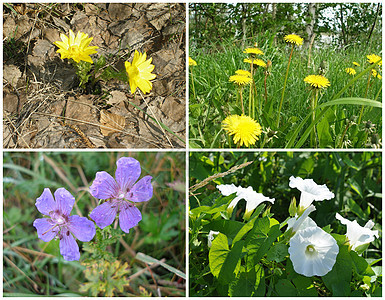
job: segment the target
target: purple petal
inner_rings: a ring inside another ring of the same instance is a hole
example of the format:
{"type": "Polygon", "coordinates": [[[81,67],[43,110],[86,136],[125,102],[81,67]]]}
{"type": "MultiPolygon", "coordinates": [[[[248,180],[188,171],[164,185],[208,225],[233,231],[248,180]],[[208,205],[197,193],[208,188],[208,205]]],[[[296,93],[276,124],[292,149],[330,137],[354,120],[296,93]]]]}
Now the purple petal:
{"type": "Polygon", "coordinates": [[[96,207],[90,214],[90,218],[94,220],[98,226],[102,229],[110,225],[111,225],[114,220],[117,213],[118,208],[116,203],[114,202],[108,201],[96,207]]]}
{"type": "Polygon", "coordinates": [[[138,225],[139,222],[142,218],[141,214],[139,210],[139,209],[134,206],[129,205],[128,203],[124,203],[121,207],[119,218],[120,227],[124,232],[128,233],[131,228],[138,225]]]}
{"type": "Polygon", "coordinates": [[[111,175],[104,171],[96,173],[96,177],[92,184],[90,188],[91,195],[98,199],[102,199],[106,200],[107,199],[116,197],[119,192],[119,189],[117,184],[115,180],[111,175]]]}
{"type": "Polygon", "coordinates": [[[75,198],[64,188],[60,188],[56,190],[54,194],[56,202],[56,207],[57,209],[62,215],[69,216],[75,202],[75,198]]]}
{"type": "Polygon", "coordinates": [[[39,198],[36,199],[36,203],[35,205],[41,214],[49,216],[51,211],[54,211],[56,208],[56,204],[54,200],[53,196],[49,188],[45,188],[42,194],[39,198]]]}
{"type": "Polygon", "coordinates": [[[121,191],[126,191],[131,188],[138,179],[141,173],[140,163],[135,159],[130,157],[121,157],[117,162],[117,167],[115,175],[116,180],[119,186],[121,191]]]}
{"type": "Polygon", "coordinates": [[[126,195],[126,199],[127,199],[134,202],[140,202],[147,201],[152,197],[153,193],[153,187],[151,183],[151,181],[152,177],[148,175],[138,181],[133,187],[126,195]]]}
{"type": "Polygon", "coordinates": [[[94,236],[96,231],[94,223],[86,218],[87,217],[81,217],[77,215],[71,215],[69,219],[69,223],[67,227],[74,235],[77,239],[84,242],[88,242],[92,240],[94,236]]]}
{"type": "Polygon", "coordinates": [[[67,229],[63,229],[61,232],[60,242],[59,244],[60,248],[60,252],[64,259],[68,261],[72,261],[81,259],[80,258],[80,254],[78,244],[77,244],[75,239],[72,235],[67,229]]]}
{"type": "Polygon", "coordinates": [[[59,228],[58,227],[52,228],[56,225],[49,219],[45,218],[40,218],[42,219],[36,219],[33,224],[33,225],[36,229],[38,234],[38,238],[39,238],[45,242],[48,242],[52,240],[57,234],[59,228]]]}

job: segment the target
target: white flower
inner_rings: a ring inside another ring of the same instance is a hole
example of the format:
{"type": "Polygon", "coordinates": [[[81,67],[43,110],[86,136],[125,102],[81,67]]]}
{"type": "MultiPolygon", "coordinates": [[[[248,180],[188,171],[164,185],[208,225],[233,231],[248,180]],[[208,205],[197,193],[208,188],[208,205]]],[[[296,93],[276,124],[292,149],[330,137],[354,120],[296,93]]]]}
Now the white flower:
{"type": "Polygon", "coordinates": [[[336,212],[336,218],[343,224],[347,226],[347,231],[346,235],[353,250],[362,245],[367,244],[374,241],[375,237],[379,238],[378,230],[371,230],[374,225],[373,221],[369,220],[364,227],[359,225],[356,220],[352,221],[344,218],[336,212]]]}
{"type": "Polygon", "coordinates": [[[221,232],[217,231],[213,231],[211,229],[208,235],[208,247],[210,248],[212,245],[212,241],[214,240],[215,236],[219,234],[221,232]]]}
{"type": "Polygon", "coordinates": [[[314,200],[318,201],[327,200],[334,198],[334,194],[328,189],[326,185],[319,185],[315,183],[312,179],[304,179],[297,177],[292,176],[288,179],[290,180],[289,185],[292,188],[296,188],[301,191],[301,194],[299,206],[299,211],[303,210],[310,206],[314,200]]]}
{"type": "Polygon", "coordinates": [[[335,263],[339,248],[335,239],[329,234],[318,227],[309,227],[299,231],[290,239],[290,245],[288,251],[296,273],[309,277],[316,276],[324,276],[330,271],[331,271],[335,263]]]}
{"type": "Polygon", "coordinates": [[[243,219],[248,219],[256,207],[265,201],[270,201],[268,202],[274,203],[275,199],[269,198],[260,193],[258,193],[250,186],[247,188],[238,187],[233,184],[229,185],[217,185],[217,187],[221,192],[224,196],[228,196],[236,192],[236,197],[232,200],[228,207],[228,211],[231,213],[234,208],[241,199],[246,200],[246,211],[243,219]]]}
{"type": "Polygon", "coordinates": [[[292,232],[295,233],[299,230],[301,230],[310,227],[316,227],[317,225],[308,215],[312,212],[316,210],[315,206],[314,205],[310,205],[303,213],[300,217],[295,216],[287,221],[288,226],[287,230],[291,229],[292,227],[292,232]]]}

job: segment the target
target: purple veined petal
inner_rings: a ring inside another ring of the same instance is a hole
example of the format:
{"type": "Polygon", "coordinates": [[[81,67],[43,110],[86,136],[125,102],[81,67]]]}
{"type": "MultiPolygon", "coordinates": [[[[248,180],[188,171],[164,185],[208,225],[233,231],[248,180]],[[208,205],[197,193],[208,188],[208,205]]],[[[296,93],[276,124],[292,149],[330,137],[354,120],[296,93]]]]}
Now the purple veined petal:
{"type": "Polygon", "coordinates": [[[39,238],[45,242],[48,242],[52,240],[57,234],[59,228],[54,226],[56,225],[49,219],[45,218],[39,218],[41,219],[36,219],[33,224],[33,225],[36,229],[38,234],[38,238],[39,238]]]}
{"type": "Polygon", "coordinates": [[[138,208],[127,203],[124,203],[121,207],[121,209],[119,217],[119,221],[120,227],[124,232],[128,233],[130,229],[138,225],[139,221],[141,221],[142,217],[140,212],[138,208]]]}
{"type": "Polygon", "coordinates": [[[80,254],[78,245],[75,239],[72,235],[67,229],[63,228],[61,232],[59,247],[60,247],[60,252],[63,257],[66,261],[70,261],[79,260],[80,258],[80,254]]]}
{"type": "Polygon", "coordinates": [[[118,210],[117,203],[115,202],[108,201],[96,207],[90,214],[90,218],[95,221],[96,224],[102,229],[110,225],[111,225],[114,220],[118,210]]]}
{"type": "Polygon", "coordinates": [[[126,199],[127,199],[134,202],[139,202],[148,201],[153,195],[153,187],[151,183],[151,181],[152,177],[148,175],[138,181],[133,187],[126,195],[126,199]]]}
{"type": "Polygon", "coordinates": [[[77,215],[71,215],[69,219],[69,223],[67,226],[68,230],[79,240],[84,242],[88,242],[92,240],[96,232],[95,226],[93,222],[89,220],[85,217],[81,217],[77,215]]]}
{"type": "Polygon", "coordinates": [[[131,188],[138,179],[141,173],[140,163],[135,159],[130,157],[121,157],[117,162],[117,168],[115,173],[115,177],[121,191],[126,191],[131,188]]]}
{"type": "Polygon", "coordinates": [[[75,202],[75,198],[64,188],[60,188],[56,190],[54,194],[56,202],[56,207],[57,209],[62,215],[69,216],[75,202]]]}
{"type": "Polygon", "coordinates": [[[51,211],[54,211],[56,208],[56,204],[54,200],[53,196],[49,188],[45,188],[42,194],[39,198],[36,199],[36,201],[35,205],[41,214],[49,216],[51,211]]]}
{"type": "Polygon", "coordinates": [[[96,177],[91,186],[90,187],[90,192],[92,196],[98,199],[104,199],[104,200],[112,198],[117,197],[117,196],[119,192],[119,188],[115,180],[111,175],[104,171],[100,172],[96,172],[96,177]]]}

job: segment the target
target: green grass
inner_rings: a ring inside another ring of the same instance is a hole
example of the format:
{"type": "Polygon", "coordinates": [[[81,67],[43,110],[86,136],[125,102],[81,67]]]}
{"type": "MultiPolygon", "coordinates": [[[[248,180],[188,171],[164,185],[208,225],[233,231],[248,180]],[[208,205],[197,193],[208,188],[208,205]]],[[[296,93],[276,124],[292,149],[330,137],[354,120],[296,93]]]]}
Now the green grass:
{"type": "MultiPolygon", "coordinates": [[[[262,59],[272,61],[271,75],[267,79],[267,101],[265,105],[264,96],[264,69],[258,67],[255,77],[258,97],[258,101],[262,103],[263,113],[253,116],[265,130],[269,127],[278,131],[277,136],[263,147],[287,147],[288,136],[310,112],[310,103],[311,91],[303,80],[307,75],[318,74],[318,69],[322,61],[326,61],[326,70],[325,77],[329,79],[331,86],[321,92],[318,101],[318,105],[330,101],[348,84],[352,77],[345,72],[345,68],[353,66],[353,60],[362,65],[356,68],[358,74],[369,66],[367,62],[366,55],[371,53],[380,54],[379,49],[367,49],[363,46],[353,46],[342,49],[327,47],[312,50],[309,65],[308,64],[309,54],[307,49],[295,48],[290,68],[281,115],[281,124],[280,128],[275,128],[279,103],[281,98],[285,75],[291,47],[280,42],[276,47],[268,39],[258,44],[265,54],[262,59]]],[[[192,48],[189,55],[197,62],[197,66],[189,68],[193,73],[197,98],[193,97],[191,81],[190,82],[190,143],[191,147],[220,148],[229,146],[228,140],[221,128],[221,123],[228,114],[241,114],[240,103],[237,103],[237,88],[227,80],[238,69],[249,70],[249,65],[243,62],[246,55],[238,44],[228,42],[219,46],[208,46],[203,49],[192,48]]],[[[371,77],[367,98],[365,96],[368,74],[365,74],[345,91],[340,97],[357,97],[381,101],[381,80],[371,77]]],[[[338,147],[337,135],[341,133],[345,127],[345,120],[355,116],[359,117],[361,105],[339,105],[332,108],[335,120],[328,119],[329,125],[337,129],[327,147],[338,147]]],[[[363,121],[369,120],[377,125],[377,132],[381,136],[381,110],[377,108],[366,107],[364,112],[363,121]]],[[[243,90],[246,114],[248,114],[248,86],[243,90]]],[[[364,147],[362,139],[355,141],[352,135],[352,146],[364,147]]],[[[296,142],[306,128],[304,127],[296,138],[296,142]]],[[[308,147],[310,143],[306,142],[303,146],[308,147]]],[[[357,130],[362,131],[362,124],[357,130]]]]}
{"type": "Polygon", "coordinates": [[[161,266],[153,268],[151,272],[145,271],[136,276],[136,274],[146,268],[146,264],[135,255],[142,253],[184,273],[185,269],[185,205],[184,197],[185,175],[185,158],[183,153],[156,153],[150,152],[136,153],[106,153],[98,152],[64,153],[39,153],[5,152],[4,157],[4,176],[3,180],[4,196],[4,273],[3,293],[7,296],[33,296],[38,295],[91,296],[79,291],[80,285],[89,282],[85,277],[85,266],[80,263],[89,256],[82,248],[82,243],[78,241],[82,256],[80,261],[66,262],[59,253],[57,240],[46,243],[38,239],[36,231],[32,224],[35,219],[44,217],[35,208],[35,201],[47,186],[53,191],[62,186],[75,195],[76,203],[72,213],[87,216],[97,204],[97,200],[92,197],[87,190],[95,177],[95,173],[104,170],[114,176],[117,159],[122,156],[131,156],[141,162],[142,175],[153,175],[154,195],[149,201],[138,206],[144,219],[126,235],[106,249],[113,254],[121,264],[128,263],[128,278],[132,277],[123,292],[113,292],[117,296],[137,296],[149,294],[158,296],[157,286],[162,296],[181,296],[185,294],[183,286],[184,280],[168,269],[161,266]]]}

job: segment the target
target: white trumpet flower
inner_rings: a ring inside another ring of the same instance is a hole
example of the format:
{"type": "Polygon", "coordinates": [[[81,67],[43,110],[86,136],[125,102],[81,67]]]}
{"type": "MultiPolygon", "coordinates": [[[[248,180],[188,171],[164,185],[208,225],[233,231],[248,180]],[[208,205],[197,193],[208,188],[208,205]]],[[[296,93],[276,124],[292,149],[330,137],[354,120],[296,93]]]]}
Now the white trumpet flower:
{"type": "Polygon", "coordinates": [[[260,193],[258,193],[250,186],[247,188],[238,187],[233,184],[229,185],[217,185],[217,188],[221,191],[222,195],[227,196],[232,195],[230,194],[236,193],[236,197],[232,200],[228,207],[229,214],[231,213],[238,202],[243,198],[246,202],[246,211],[244,217],[247,220],[251,215],[255,208],[263,202],[266,201],[274,203],[275,199],[267,197],[260,193]]]}
{"type": "Polygon", "coordinates": [[[290,180],[289,185],[292,188],[296,188],[301,191],[300,201],[299,206],[299,212],[304,210],[311,205],[314,200],[317,201],[329,200],[334,198],[334,193],[329,190],[326,185],[319,185],[314,182],[313,179],[304,179],[297,177],[292,176],[288,179],[290,180]]]}
{"type": "Polygon", "coordinates": [[[362,245],[368,244],[373,241],[374,241],[375,237],[379,238],[378,230],[370,230],[374,227],[374,222],[370,220],[366,223],[364,227],[359,225],[356,220],[351,221],[342,217],[340,214],[336,213],[336,219],[338,220],[343,224],[347,226],[347,231],[346,235],[352,248],[352,250],[356,250],[356,248],[362,245]]]}
{"type": "Polygon", "coordinates": [[[310,227],[298,231],[290,240],[290,245],[288,250],[295,272],[308,277],[317,276],[323,276],[330,272],[335,264],[339,249],[336,240],[329,234],[317,226],[318,227],[310,227]]]}

